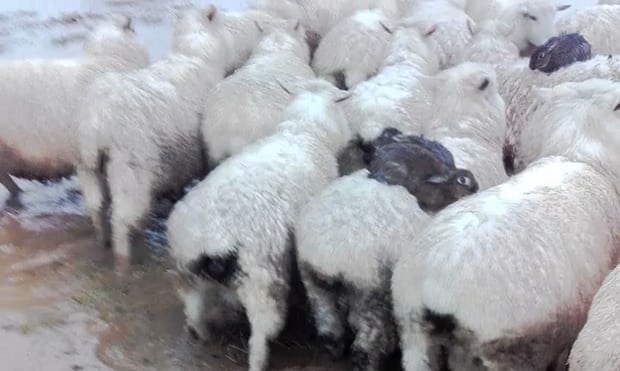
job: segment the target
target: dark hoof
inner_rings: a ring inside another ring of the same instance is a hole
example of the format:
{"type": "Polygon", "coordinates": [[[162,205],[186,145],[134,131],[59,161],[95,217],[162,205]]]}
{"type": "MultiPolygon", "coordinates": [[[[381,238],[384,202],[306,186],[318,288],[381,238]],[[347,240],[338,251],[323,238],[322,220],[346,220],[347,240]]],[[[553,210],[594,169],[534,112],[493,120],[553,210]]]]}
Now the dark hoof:
{"type": "Polygon", "coordinates": [[[353,370],[358,371],[365,371],[371,369],[376,369],[370,367],[370,361],[369,357],[367,353],[358,349],[352,349],[351,360],[353,366],[353,370]]]}
{"type": "Polygon", "coordinates": [[[344,356],[347,349],[347,345],[344,339],[339,339],[332,336],[322,335],[319,337],[319,341],[328,352],[330,355],[333,361],[337,361],[341,360],[344,356]]]}
{"type": "Polygon", "coordinates": [[[6,202],[5,206],[8,208],[15,210],[19,210],[23,209],[24,206],[19,197],[19,195],[12,195],[6,202]]]}

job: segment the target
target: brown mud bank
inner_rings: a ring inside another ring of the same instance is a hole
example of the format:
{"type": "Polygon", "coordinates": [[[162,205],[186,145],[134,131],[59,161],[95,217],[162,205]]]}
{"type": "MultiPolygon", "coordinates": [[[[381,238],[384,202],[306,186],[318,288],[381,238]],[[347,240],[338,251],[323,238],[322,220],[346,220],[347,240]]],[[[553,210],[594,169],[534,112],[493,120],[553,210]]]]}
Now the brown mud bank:
{"type": "MultiPolygon", "coordinates": [[[[37,215],[36,223],[19,215],[0,210],[0,357],[3,361],[3,369],[9,371],[42,369],[51,370],[223,370],[237,371],[246,370],[247,332],[244,328],[229,329],[220,336],[216,344],[200,344],[193,342],[183,330],[183,312],[166,272],[171,266],[165,253],[151,254],[147,262],[137,267],[125,278],[114,274],[109,251],[100,248],[95,243],[93,231],[88,218],[82,215],[45,213],[37,215]]],[[[346,362],[334,363],[314,341],[306,314],[297,313],[285,333],[272,346],[271,370],[346,370],[351,368],[346,362]]]]}

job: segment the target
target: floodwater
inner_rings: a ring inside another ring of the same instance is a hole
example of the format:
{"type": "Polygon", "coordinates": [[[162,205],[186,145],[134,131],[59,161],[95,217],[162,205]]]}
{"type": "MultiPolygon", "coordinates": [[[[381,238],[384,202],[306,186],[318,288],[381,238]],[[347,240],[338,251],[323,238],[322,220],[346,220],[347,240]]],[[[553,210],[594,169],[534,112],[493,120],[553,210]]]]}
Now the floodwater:
{"type": "MultiPolygon", "coordinates": [[[[218,344],[194,344],[182,330],[183,317],[182,309],[165,274],[170,265],[165,250],[165,237],[162,232],[162,220],[153,219],[146,232],[152,257],[122,280],[112,272],[109,252],[96,245],[92,229],[74,178],[48,184],[18,180],[19,185],[26,191],[22,199],[26,206],[18,215],[2,209],[7,193],[0,186],[0,356],[3,371],[45,370],[49,371],[132,370],[246,370],[247,349],[245,328],[231,329],[222,335],[218,344]]],[[[9,59],[33,57],[54,58],[79,56],[87,25],[111,11],[133,14],[137,33],[149,48],[153,61],[166,55],[170,41],[174,9],[189,2],[172,0],[1,0],[0,5],[0,58],[9,59]]],[[[307,321],[301,319],[292,321],[291,327],[272,347],[272,370],[346,370],[350,365],[331,361],[313,342],[307,321]]],[[[215,3],[223,9],[236,10],[243,7],[244,0],[203,0],[193,2],[199,4],[215,3]]],[[[592,0],[572,1],[577,6],[590,5],[592,0]]],[[[302,313],[294,318],[308,318],[302,313]]]]}

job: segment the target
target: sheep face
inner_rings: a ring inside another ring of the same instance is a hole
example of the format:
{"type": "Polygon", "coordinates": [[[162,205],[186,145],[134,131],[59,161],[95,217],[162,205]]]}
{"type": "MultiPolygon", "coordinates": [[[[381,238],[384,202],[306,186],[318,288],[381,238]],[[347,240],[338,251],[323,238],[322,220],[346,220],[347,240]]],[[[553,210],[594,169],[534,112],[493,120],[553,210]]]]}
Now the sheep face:
{"type": "Polygon", "coordinates": [[[620,83],[601,79],[591,79],[580,82],[571,82],[560,84],[552,88],[535,88],[534,91],[543,103],[522,130],[520,143],[514,163],[516,169],[520,170],[538,158],[555,155],[566,156],[572,160],[582,161],[598,168],[607,169],[616,175],[620,166],[620,83]]]}
{"type": "Polygon", "coordinates": [[[295,97],[282,114],[286,121],[279,125],[279,129],[290,132],[311,132],[331,149],[335,153],[343,149],[353,136],[342,107],[340,103],[352,96],[350,92],[338,89],[326,80],[316,79],[303,84],[292,91],[281,83],[278,82],[283,89],[295,97]]]}
{"type": "Polygon", "coordinates": [[[543,45],[537,48],[530,58],[529,67],[532,70],[537,70],[548,73],[554,72],[575,62],[588,60],[592,57],[591,50],[591,46],[585,38],[576,32],[569,34],[563,34],[551,38],[543,45]]]}
{"type": "Polygon", "coordinates": [[[526,52],[533,46],[539,46],[543,44],[551,37],[555,34],[555,19],[557,11],[561,11],[567,9],[571,5],[562,5],[558,6],[549,1],[529,0],[524,0],[510,6],[507,11],[502,14],[502,20],[507,23],[514,25],[510,36],[511,41],[518,47],[521,52],[526,52]]]}
{"type": "Polygon", "coordinates": [[[257,25],[265,35],[261,41],[254,50],[253,54],[258,55],[267,55],[285,50],[290,51],[301,58],[308,63],[310,62],[310,47],[306,30],[299,20],[288,20],[287,21],[277,22],[267,25],[257,25]]]}
{"type": "Polygon", "coordinates": [[[130,17],[116,14],[102,22],[92,30],[84,45],[83,50],[85,54],[92,57],[115,58],[127,60],[131,58],[137,65],[142,66],[148,64],[148,53],[145,47],[139,42],[130,17]]]}
{"type": "Polygon", "coordinates": [[[394,30],[394,35],[388,56],[384,62],[384,66],[394,65],[400,63],[414,63],[424,68],[429,74],[433,74],[438,70],[441,65],[446,65],[448,61],[442,60],[435,50],[437,44],[431,36],[437,31],[437,24],[406,18],[396,23],[394,30]]]}
{"type": "MultiPolygon", "coordinates": [[[[438,142],[427,141],[423,144],[402,141],[388,144],[376,149],[369,166],[369,177],[390,185],[400,185],[406,188],[418,201],[419,207],[428,212],[436,212],[459,199],[478,191],[478,183],[470,171],[447,166],[442,160],[425,146],[429,143],[434,143],[434,147],[441,146],[438,142]]],[[[450,152],[444,147],[445,151],[450,152]]]]}
{"type": "Polygon", "coordinates": [[[495,71],[491,65],[481,63],[465,62],[454,67],[440,72],[434,78],[435,96],[438,106],[446,105],[459,117],[473,117],[487,121],[490,117],[495,122],[500,122],[505,119],[505,104],[498,91],[498,85],[495,71]]]}

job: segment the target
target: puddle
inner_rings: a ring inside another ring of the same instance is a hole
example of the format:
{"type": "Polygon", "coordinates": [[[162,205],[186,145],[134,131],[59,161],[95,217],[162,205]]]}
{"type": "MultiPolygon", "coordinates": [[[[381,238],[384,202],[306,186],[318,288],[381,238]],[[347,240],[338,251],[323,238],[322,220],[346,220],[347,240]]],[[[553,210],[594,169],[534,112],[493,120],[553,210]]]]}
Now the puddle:
{"type": "MultiPolygon", "coordinates": [[[[128,277],[121,278],[114,274],[111,261],[111,252],[96,245],[93,229],[83,207],[75,178],[56,183],[44,184],[23,181],[25,209],[19,213],[0,212],[0,359],[4,360],[3,369],[9,371],[41,369],[52,370],[220,370],[241,371],[246,369],[248,330],[242,327],[227,329],[216,344],[200,344],[193,342],[183,329],[182,309],[165,271],[172,267],[167,256],[165,235],[162,231],[165,220],[152,218],[147,231],[149,258],[146,263],[136,267],[128,277]]],[[[303,320],[293,324],[273,346],[271,370],[347,370],[346,363],[333,363],[312,338],[312,330],[306,315],[297,313],[303,320]]]]}

